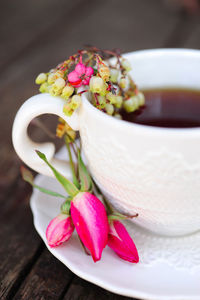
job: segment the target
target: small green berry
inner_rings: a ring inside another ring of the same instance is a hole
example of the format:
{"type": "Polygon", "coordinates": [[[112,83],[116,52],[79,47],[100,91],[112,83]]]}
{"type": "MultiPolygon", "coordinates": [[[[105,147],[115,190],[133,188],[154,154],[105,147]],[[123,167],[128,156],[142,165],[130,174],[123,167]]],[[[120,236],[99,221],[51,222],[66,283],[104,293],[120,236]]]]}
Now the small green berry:
{"type": "Polygon", "coordinates": [[[51,88],[50,91],[49,91],[52,96],[56,96],[61,95],[63,88],[65,85],[65,80],[62,78],[58,78],[54,83],[51,88]]]}
{"type": "Polygon", "coordinates": [[[71,107],[70,103],[66,103],[63,108],[63,113],[67,116],[71,116],[72,115],[74,111],[71,107]]]}
{"type": "Polygon", "coordinates": [[[48,76],[48,80],[47,80],[49,84],[53,84],[55,81],[56,80],[55,73],[50,73],[48,76]]]}
{"type": "Polygon", "coordinates": [[[138,95],[135,95],[131,97],[133,100],[137,108],[139,107],[139,100],[138,95]]]}
{"type": "Polygon", "coordinates": [[[110,74],[110,78],[111,82],[116,83],[117,83],[117,82],[119,75],[119,71],[116,69],[111,69],[110,74]]]}
{"type": "Polygon", "coordinates": [[[116,99],[115,107],[117,108],[121,108],[123,100],[123,97],[121,96],[117,96],[116,99]]]}
{"type": "Polygon", "coordinates": [[[122,59],[121,64],[124,69],[128,72],[132,69],[131,66],[130,62],[126,59],[122,59]]]}
{"type": "Polygon", "coordinates": [[[64,88],[65,84],[65,80],[63,78],[60,78],[56,79],[56,80],[54,84],[56,88],[60,89],[60,90],[64,88]]]}
{"type": "Polygon", "coordinates": [[[51,87],[50,84],[49,86],[47,82],[45,82],[42,84],[41,85],[39,89],[40,92],[43,93],[48,93],[51,87]]]}
{"type": "Polygon", "coordinates": [[[67,100],[73,93],[74,92],[74,88],[72,86],[68,85],[67,85],[63,88],[61,97],[67,100]]]}
{"type": "Polygon", "coordinates": [[[45,82],[46,82],[47,78],[47,75],[44,73],[40,73],[37,77],[35,81],[36,84],[41,84],[45,82]]]}
{"type": "Polygon", "coordinates": [[[123,89],[125,89],[127,85],[127,81],[126,78],[122,77],[119,82],[119,86],[123,89]]]}
{"type": "Polygon", "coordinates": [[[90,80],[89,87],[90,85],[90,91],[94,93],[101,93],[104,89],[104,82],[102,78],[97,76],[93,76],[90,80]]]}
{"type": "Polygon", "coordinates": [[[115,104],[116,102],[116,98],[118,97],[111,92],[110,92],[106,95],[106,99],[110,101],[109,102],[112,104],[115,104]]]}
{"type": "Polygon", "coordinates": [[[105,95],[109,92],[107,90],[108,86],[104,81],[104,84],[101,92],[100,93],[101,96],[107,96],[105,95]]]}
{"type": "Polygon", "coordinates": [[[49,92],[52,96],[59,96],[61,94],[62,90],[58,88],[53,84],[50,89],[49,92]]]}
{"type": "Polygon", "coordinates": [[[136,100],[134,98],[137,96],[134,96],[132,97],[127,100],[123,102],[123,106],[124,108],[127,112],[131,112],[135,111],[138,107],[138,101],[134,101],[136,100]]]}
{"type": "Polygon", "coordinates": [[[71,102],[70,106],[72,110],[75,110],[80,106],[81,102],[81,96],[77,95],[75,95],[71,98],[71,102]]]}
{"type": "Polygon", "coordinates": [[[55,82],[58,78],[62,78],[62,80],[64,76],[64,72],[61,70],[57,70],[59,71],[54,72],[56,71],[51,71],[49,75],[48,76],[48,83],[51,84],[55,83],[55,82]]]}
{"type": "Polygon", "coordinates": [[[105,108],[106,102],[106,98],[104,96],[100,96],[99,94],[98,99],[98,101],[100,105],[101,108],[105,108]]]}
{"type": "Polygon", "coordinates": [[[110,77],[110,69],[105,64],[101,66],[100,65],[99,71],[100,75],[104,81],[108,81],[110,77]]]}
{"type": "Polygon", "coordinates": [[[139,106],[144,106],[145,102],[145,97],[143,93],[141,92],[139,92],[137,96],[139,101],[139,106]]]}
{"type": "Polygon", "coordinates": [[[114,106],[112,104],[108,103],[105,105],[105,109],[107,113],[107,114],[112,115],[114,111],[114,106]]]}

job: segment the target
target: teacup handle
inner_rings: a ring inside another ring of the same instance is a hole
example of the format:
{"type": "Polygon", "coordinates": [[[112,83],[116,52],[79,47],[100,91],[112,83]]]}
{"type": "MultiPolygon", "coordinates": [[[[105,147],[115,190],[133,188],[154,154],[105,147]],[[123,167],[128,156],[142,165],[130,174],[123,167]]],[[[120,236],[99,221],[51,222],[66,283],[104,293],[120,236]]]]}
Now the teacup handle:
{"type": "Polygon", "coordinates": [[[31,121],[36,117],[43,114],[53,114],[58,116],[62,118],[75,130],[79,130],[79,122],[78,111],[74,112],[71,117],[67,117],[63,112],[63,100],[58,97],[54,97],[49,94],[45,93],[36,95],[30,98],[21,106],[16,115],[13,126],[12,133],[12,139],[15,150],[18,155],[24,163],[34,170],[42,174],[49,176],[53,176],[52,172],[46,164],[39,158],[35,152],[36,149],[44,153],[51,164],[61,173],[66,176],[70,176],[70,171],[69,164],[65,161],[54,158],[55,150],[55,145],[52,143],[36,143],[32,141],[29,137],[27,133],[27,129],[31,121]]]}

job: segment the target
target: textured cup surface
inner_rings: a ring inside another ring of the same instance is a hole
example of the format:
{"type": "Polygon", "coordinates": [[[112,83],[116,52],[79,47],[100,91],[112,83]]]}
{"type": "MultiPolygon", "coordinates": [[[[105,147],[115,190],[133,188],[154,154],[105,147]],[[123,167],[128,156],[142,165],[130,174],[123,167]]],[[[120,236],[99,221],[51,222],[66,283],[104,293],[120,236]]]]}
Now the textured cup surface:
{"type": "MultiPolygon", "coordinates": [[[[129,214],[139,213],[139,217],[133,221],[154,232],[173,236],[178,235],[190,234],[200,229],[200,128],[176,129],[161,128],[135,124],[117,120],[98,111],[89,103],[85,94],[79,115],[80,121],[80,133],[84,151],[91,171],[97,183],[105,194],[115,207],[129,214]]],[[[200,85],[200,51],[196,50],[166,49],[148,50],[127,54],[126,56],[132,64],[132,75],[139,88],[180,87],[199,89],[200,85]]]]}

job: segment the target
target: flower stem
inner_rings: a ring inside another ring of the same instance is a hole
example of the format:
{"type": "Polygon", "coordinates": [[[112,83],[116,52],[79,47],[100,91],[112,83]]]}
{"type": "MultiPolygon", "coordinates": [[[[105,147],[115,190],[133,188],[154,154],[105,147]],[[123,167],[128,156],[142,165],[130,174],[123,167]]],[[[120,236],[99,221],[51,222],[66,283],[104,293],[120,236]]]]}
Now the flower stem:
{"type": "Polygon", "coordinates": [[[36,126],[42,130],[45,132],[43,133],[46,133],[48,137],[52,139],[53,138],[54,140],[56,136],[38,119],[35,119],[31,121],[31,125],[32,124],[36,126]]]}
{"type": "Polygon", "coordinates": [[[101,191],[94,181],[93,179],[92,181],[93,185],[93,189],[94,195],[95,193],[98,197],[99,198],[101,197],[105,205],[106,209],[107,210],[108,214],[112,214],[114,212],[112,207],[107,200],[103,195],[101,191]]]}
{"type": "Polygon", "coordinates": [[[73,161],[71,152],[70,145],[67,140],[67,138],[65,135],[65,142],[68,152],[70,165],[72,173],[73,178],[73,182],[76,186],[78,189],[80,186],[80,185],[76,175],[75,166],[73,161]]]}
{"type": "Polygon", "coordinates": [[[76,148],[79,148],[77,146],[75,143],[75,141],[73,144],[73,142],[71,143],[72,149],[73,151],[77,159],[78,159],[78,153],[77,149],[76,149],[75,150],[74,143],[76,145],[76,148]]]}

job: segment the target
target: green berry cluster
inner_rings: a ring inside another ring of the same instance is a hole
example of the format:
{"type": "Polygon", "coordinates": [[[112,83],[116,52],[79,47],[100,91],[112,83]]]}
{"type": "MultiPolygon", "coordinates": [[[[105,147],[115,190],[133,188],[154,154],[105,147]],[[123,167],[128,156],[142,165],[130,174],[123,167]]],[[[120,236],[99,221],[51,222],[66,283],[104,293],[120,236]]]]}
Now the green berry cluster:
{"type": "Polygon", "coordinates": [[[60,70],[56,69],[52,70],[48,73],[42,73],[37,76],[36,81],[35,79],[36,84],[40,85],[39,91],[42,93],[49,93],[53,96],[58,96],[62,98],[65,100],[64,105],[63,111],[64,111],[66,115],[71,116],[72,113],[80,106],[81,102],[81,96],[76,94],[75,88],[69,83],[68,84],[67,79],[66,72],[61,69],[60,70]]]}
{"type": "Polygon", "coordinates": [[[138,91],[137,87],[131,78],[128,73],[131,69],[131,66],[128,60],[118,56],[117,62],[114,66],[108,60],[106,67],[102,68],[100,75],[93,76],[90,81],[89,88],[92,94],[92,102],[94,106],[110,115],[114,116],[117,118],[121,118],[120,112],[123,108],[127,112],[133,112],[141,107],[145,105],[145,98],[142,92],[138,91]],[[103,70],[106,75],[102,76],[103,70]]]}
{"type": "Polygon", "coordinates": [[[124,110],[127,112],[133,112],[141,107],[145,105],[145,98],[142,92],[138,91],[137,87],[128,73],[130,72],[131,68],[129,61],[116,52],[107,50],[100,50],[94,47],[88,48],[90,49],[82,50],[72,56],[67,60],[60,64],[54,69],[51,70],[47,73],[42,73],[38,75],[35,81],[40,87],[39,89],[41,93],[49,93],[53,96],[58,96],[64,99],[63,111],[67,116],[71,116],[74,111],[81,105],[81,93],[82,91],[90,91],[92,104],[98,109],[108,114],[117,118],[121,118],[120,111],[124,110]],[[93,74],[88,77],[84,74],[84,79],[80,75],[80,79],[83,83],[81,92],[80,91],[78,84],[70,81],[68,77],[69,73],[75,70],[76,65],[78,64],[86,68],[91,67],[93,74]],[[110,58],[114,58],[114,62],[110,58]],[[84,83],[85,78],[87,83],[84,83]]]}

